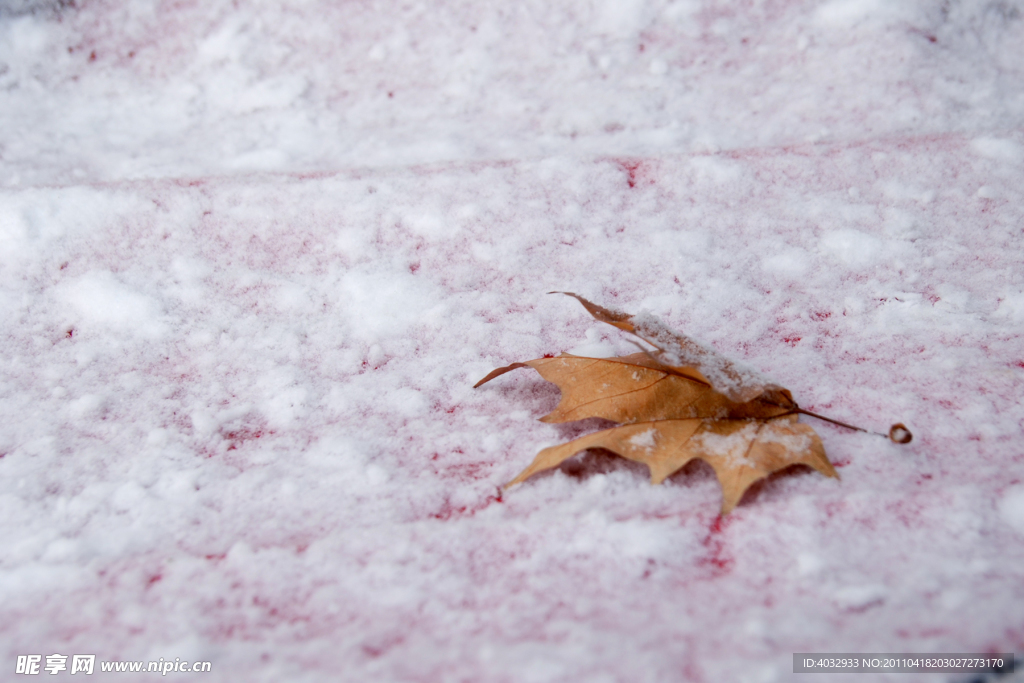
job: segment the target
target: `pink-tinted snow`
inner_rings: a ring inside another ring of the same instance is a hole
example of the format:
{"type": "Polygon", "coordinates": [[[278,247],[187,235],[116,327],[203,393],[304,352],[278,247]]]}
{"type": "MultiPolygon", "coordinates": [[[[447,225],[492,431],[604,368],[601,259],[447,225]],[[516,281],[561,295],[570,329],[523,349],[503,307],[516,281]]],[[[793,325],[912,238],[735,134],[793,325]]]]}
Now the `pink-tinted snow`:
{"type": "MultiPolygon", "coordinates": [[[[81,0],[73,6],[0,0],[0,583],[0,680],[12,679],[17,654],[96,654],[98,660],[211,660],[210,674],[168,674],[192,681],[791,681],[793,652],[1008,652],[1024,650],[1024,10],[1020,3],[615,1],[599,2],[202,2],[81,0]],[[790,389],[801,407],[882,432],[899,420],[915,433],[908,447],[815,421],[841,481],[796,468],[759,483],[728,518],[719,518],[720,490],[710,468],[697,462],[655,488],[641,465],[593,452],[505,492],[500,490],[539,450],[609,423],[539,424],[559,393],[527,368],[471,389],[493,367],[566,351],[587,356],[634,352],[629,338],[550,290],[573,291],[619,311],[648,312],[790,389]]],[[[962,679],[902,674],[901,681],[962,679]]]]}

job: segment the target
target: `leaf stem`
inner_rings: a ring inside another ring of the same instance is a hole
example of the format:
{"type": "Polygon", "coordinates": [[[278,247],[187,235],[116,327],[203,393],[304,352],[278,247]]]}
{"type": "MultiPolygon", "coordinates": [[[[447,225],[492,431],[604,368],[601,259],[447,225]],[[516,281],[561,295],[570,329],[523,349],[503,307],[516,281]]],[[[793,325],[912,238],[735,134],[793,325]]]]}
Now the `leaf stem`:
{"type": "Polygon", "coordinates": [[[868,430],[858,427],[797,407],[792,412],[803,414],[849,429],[882,437],[887,438],[896,443],[904,444],[909,443],[912,439],[912,433],[901,423],[892,425],[888,434],[884,434],[868,430]]]}
{"type": "Polygon", "coordinates": [[[803,414],[823,420],[837,425],[843,427],[853,430],[885,437],[887,438],[887,436],[878,432],[874,432],[858,427],[821,415],[806,410],[801,408],[796,408],[793,412],[803,414]]]}

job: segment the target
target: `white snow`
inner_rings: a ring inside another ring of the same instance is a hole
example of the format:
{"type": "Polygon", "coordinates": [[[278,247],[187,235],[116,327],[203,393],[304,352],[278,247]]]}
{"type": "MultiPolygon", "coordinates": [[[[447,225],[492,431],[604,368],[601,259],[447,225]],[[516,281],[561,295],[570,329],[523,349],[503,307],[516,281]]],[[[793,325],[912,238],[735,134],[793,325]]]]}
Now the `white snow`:
{"type": "Polygon", "coordinates": [[[853,269],[878,266],[884,251],[884,243],[876,237],[857,230],[849,229],[837,229],[829,231],[823,235],[821,243],[825,250],[853,269]]]}
{"type": "Polygon", "coordinates": [[[649,451],[655,447],[658,433],[658,430],[654,428],[650,428],[642,432],[636,434],[629,439],[629,443],[639,448],[642,448],[649,451]]]}
{"type": "Polygon", "coordinates": [[[1018,2],[717,2],[713,0],[250,2],[0,0],[0,618],[0,669],[11,675],[18,654],[96,654],[98,660],[211,660],[203,681],[788,681],[794,651],[926,652],[1021,651],[1020,593],[1024,575],[1021,433],[1024,383],[1024,10],[1018,2]],[[603,306],[649,316],[792,390],[800,406],[883,433],[900,420],[915,433],[910,445],[814,423],[842,481],[803,471],[772,476],[719,521],[720,489],[706,467],[691,467],[653,488],[643,465],[593,452],[508,490],[499,490],[542,449],[607,425],[540,424],[559,392],[526,368],[471,389],[491,368],[570,350],[593,357],[636,352],[628,338],[553,291],[574,291],[603,306]]]}
{"type": "Polygon", "coordinates": [[[811,437],[806,434],[794,434],[784,431],[784,423],[775,423],[767,425],[761,429],[758,435],[758,441],[766,443],[774,443],[782,445],[786,451],[797,453],[803,452],[811,446],[811,437]]]}
{"type": "Polygon", "coordinates": [[[702,452],[713,456],[725,458],[730,467],[751,467],[756,465],[747,456],[751,443],[760,430],[761,425],[751,423],[729,434],[720,434],[712,432],[701,432],[692,439],[692,443],[702,452]]]}
{"type": "Polygon", "coordinates": [[[157,337],[166,331],[161,321],[161,312],[159,303],[151,297],[134,290],[119,281],[110,271],[101,270],[88,272],[62,286],[56,294],[73,309],[66,317],[72,325],[76,324],[86,329],[96,328],[122,335],[140,334],[149,337],[157,337]]]}
{"type": "Polygon", "coordinates": [[[1024,486],[1018,486],[1010,487],[1000,498],[998,504],[998,508],[1001,515],[1002,519],[1016,531],[1024,535],[1024,486]]]}
{"type": "Polygon", "coordinates": [[[979,155],[992,159],[1012,163],[1024,160],[1024,148],[1012,139],[983,136],[974,139],[971,144],[971,149],[979,155]]]}
{"type": "Polygon", "coordinates": [[[844,587],[837,590],[834,595],[834,599],[838,607],[845,610],[863,610],[883,602],[887,594],[885,587],[878,585],[854,585],[844,587]]]}
{"type": "Polygon", "coordinates": [[[620,355],[618,347],[611,338],[615,334],[602,324],[600,328],[592,327],[586,331],[585,336],[586,341],[565,350],[568,354],[585,357],[596,358],[608,358],[620,355]]]}

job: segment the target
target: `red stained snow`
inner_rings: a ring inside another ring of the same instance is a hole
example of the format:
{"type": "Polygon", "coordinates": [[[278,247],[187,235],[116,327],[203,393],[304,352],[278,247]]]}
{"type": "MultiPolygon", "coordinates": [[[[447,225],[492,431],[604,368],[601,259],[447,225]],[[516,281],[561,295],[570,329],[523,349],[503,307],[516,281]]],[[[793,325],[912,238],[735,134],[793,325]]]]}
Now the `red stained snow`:
{"type": "MultiPolygon", "coordinates": [[[[264,436],[264,430],[261,428],[255,428],[243,427],[239,429],[226,431],[222,435],[225,440],[230,442],[227,450],[231,451],[236,449],[243,444],[248,441],[259,439],[264,436]]],[[[267,433],[274,434],[272,430],[267,433]]]]}
{"type": "Polygon", "coordinates": [[[646,184],[654,184],[655,180],[650,177],[650,163],[644,160],[618,160],[617,163],[627,173],[627,183],[630,188],[635,188],[637,184],[643,181],[646,184]]]}
{"type": "Polygon", "coordinates": [[[726,550],[726,545],[724,533],[730,523],[730,517],[717,516],[709,527],[707,534],[701,542],[708,554],[698,558],[698,565],[710,567],[712,571],[712,576],[719,577],[728,573],[734,565],[734,560],[726,550]]]}

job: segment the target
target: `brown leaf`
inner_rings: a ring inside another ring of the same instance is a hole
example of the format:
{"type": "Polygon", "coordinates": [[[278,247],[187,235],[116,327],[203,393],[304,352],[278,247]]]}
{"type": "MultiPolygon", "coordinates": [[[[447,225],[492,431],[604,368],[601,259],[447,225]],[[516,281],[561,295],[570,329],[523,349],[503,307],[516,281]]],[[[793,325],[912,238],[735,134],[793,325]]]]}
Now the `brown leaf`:
{"type": "Polygon", "coordinates": [[[706,461],[714,469],[723,491],[722,514],[727,514],[734,508],[750,485],[774,472],[799,464],[807,465],[830,477],[839,478],[825,454],[820,438],[809,426],[795,423],[796,415],[768,421],[697,419],[669,420],[642,422],[600,431],[563,444],[542,450],[528,467],[505,487],[517,484],[537,473],[555,467],[581,451],[593,448],[602,448],[648,466],[652,484],[658,484],[696,458],[706,461]]]}
{"type": "MultiPolygon", "coordinates": [[[[722,515],[733,509],[750,485],[774,472],[799,464],[810,466],[827,476],[839,478],[826,456],[820,439],[811,427],[797,423],[798,412],[809,414],[799,408],[789,391],[698,342],[669,329],[648,313],[636,316],[607,309],[571,293],[594,317],[635,335],[654,346],[656,351],[606,359],[588,358],[567,354],[515,363],[494,370],[477,383],[477,387],[516,368],[531,367],[562,390],[561,403],[541,421],[555,423],[598,417],[624,425],[601,431],[540,451],[533,463],[505,487],[522,482],[534,474],[555,467],[582,450],[602,448],[647,465],[656,485],[697,457],[711,464],[723,489],[722,515]]],[[[910,441],[909,431],[897,424],[890,435],[893,440],[910,441]]],[[[842,426],[860,429],[832,420],[842,426]]]]}

